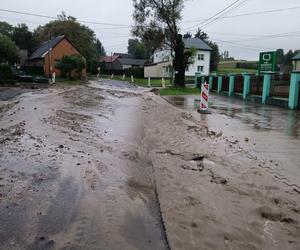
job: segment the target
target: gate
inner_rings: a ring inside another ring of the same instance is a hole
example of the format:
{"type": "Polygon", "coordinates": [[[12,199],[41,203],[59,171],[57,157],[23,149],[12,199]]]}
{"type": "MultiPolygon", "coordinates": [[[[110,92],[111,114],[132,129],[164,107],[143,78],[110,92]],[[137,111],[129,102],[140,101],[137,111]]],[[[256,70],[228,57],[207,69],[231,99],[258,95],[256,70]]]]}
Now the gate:
{"type": "Polygon", "coordinates": [[[244,79],[245,78],[241,75],[236,75],[238,76],[235,76],[234,93],[243,93],[244,79]]]}
{"type": "Polygon", "coordinates": [[[276,97],[289,98],[290,79],[290,74],[277,74],[271,76],[271,83],[270,96],[272,97],[276,97]]]}
{"type": "Polygon", "coordinates": [[[222,80],[222,91],[227,92],[229,91],[229,76],[224,76],[222,80]]]}
{"type": "Polygon", "coordinates": [[[257,95],[262,96],[263,86],[263,82],[264,76],[260,76],[255,75],[251,76],[250,81],[250,95],[257,95]]]}
{"type": "Polygon", "coordinates": [[[217,91],[218,85],[218,77],[214,76],[213,75],[212,84],[212,89],[213,91],[217,91]]]}

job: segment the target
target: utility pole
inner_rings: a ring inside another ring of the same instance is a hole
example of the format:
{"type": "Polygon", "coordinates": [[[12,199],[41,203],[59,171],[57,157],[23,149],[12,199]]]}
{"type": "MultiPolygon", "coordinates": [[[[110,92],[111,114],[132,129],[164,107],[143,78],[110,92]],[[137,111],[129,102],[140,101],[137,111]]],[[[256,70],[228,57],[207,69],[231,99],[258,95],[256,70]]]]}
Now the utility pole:
{"type": "Polygon", "coordinates": [[[49,28],[48,35],[48,65],[49,69],[48,67],[49,72],[48,77],[51,78],[51,67],[52,69],[51,64],[51,55],[50,46],[51,32],[49,28]]]}

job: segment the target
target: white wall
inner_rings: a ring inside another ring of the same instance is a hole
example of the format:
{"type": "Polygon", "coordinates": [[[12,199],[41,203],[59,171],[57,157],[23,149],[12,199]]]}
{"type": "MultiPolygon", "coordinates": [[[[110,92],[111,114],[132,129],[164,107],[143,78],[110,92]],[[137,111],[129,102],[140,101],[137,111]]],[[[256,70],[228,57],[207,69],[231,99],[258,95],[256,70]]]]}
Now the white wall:
{"type": "MultiPolygon", "coordinates": [[[[187,76],[195,76],[195,72],[196,74],[198,71],[198,66],[203,66],[203,71],[198,73],[202,73],[204,75],[209,75],[210,73],[210,66],[211,52],[209,51],[204,51],[198,50],[198,51],[194,59],[194,63],[188,66],[188,69],[185,74],[187,76]],[[204,56],[204,60],[198,60],[198,54],[203,54],[204,56]]],[[[162,50],[154,52],[154,58],[153,56],[154,63],[163,62],[161,61],[166,61],[167,58],[170,58],[170,51],[166,50],[162,50]]]]}
{"type": "Polygon", "coordinates": [[[203,70],[202,72],[200,71],[198,72],[204,75],[209,75],[210,71],[210,60],[211,54],[210,56],[210,51],[201,51],[199,50],[196,55],[194,59],[194,63],[188,66],[188,71],[187,69],[185,75],[188,76],[195,76],[195,72],[196,74],[198,71],[198,66],[203,66],[203,70]],[[199,54],[203,54],[204,56],[204,60],[198,60],[198,56],[199,54]]]}

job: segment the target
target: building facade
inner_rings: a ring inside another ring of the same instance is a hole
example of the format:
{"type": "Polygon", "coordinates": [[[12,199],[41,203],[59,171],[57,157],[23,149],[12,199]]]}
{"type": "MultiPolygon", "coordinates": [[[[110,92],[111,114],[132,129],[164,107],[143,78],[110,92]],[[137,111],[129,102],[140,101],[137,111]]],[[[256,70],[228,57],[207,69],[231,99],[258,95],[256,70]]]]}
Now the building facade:
{"type": "MultiPolygon", "coordinates": [[[[210,69],[211,53],[212,49],[202,40],[197,38],[186,38],[188,39],[184,39],[185,47],[187,49],[195,48],[197,51],[195,56],[193,59],[193,63],[187,66],[185,74],[187,76],[195,76],[196,73],[200,73],[204,75],[209,75],[210,73],[210,69]]],[[[170,65],[172,65],[172,60],[171,51],[166,49],[161,49],[154,52],[153,57],[153,63],[157,64],[158,65],[162,63],[163,62],[169,62],[170,65]]]]}
{"type": "MultiPolygon", "coordinates": [[[[68,56],[75,55],[82,55],[69,40],[64,36],[59,36],[54,38],[48,42],[44,42],[31,56],[28,61],[28,64],[31,66],[43,67],[46,76],[48,76],[55,72],[57,77],[62,75],[60,69],[56,68],[57,63],[61,62],[62,57],[68,55],[68,56]],[[50,53],[48,52],[50,48],[50,53]]],[[[86,69],[83,69],[81,75],[86,78],[86,69]]],[[[73,75],[76,73],[74,72],[71,74],[73,75]]]]}

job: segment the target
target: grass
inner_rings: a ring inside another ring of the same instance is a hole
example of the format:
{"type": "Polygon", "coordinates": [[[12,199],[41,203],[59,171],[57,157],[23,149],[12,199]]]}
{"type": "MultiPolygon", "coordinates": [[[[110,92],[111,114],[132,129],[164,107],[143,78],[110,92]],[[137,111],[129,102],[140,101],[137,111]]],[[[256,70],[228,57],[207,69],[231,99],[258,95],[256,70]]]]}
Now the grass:
{"type": "Polygon", "coordinates": [[[193,95],[200,94],[200,90],[197,88],[192,88],[184,87],[186,88],[178,87],[168,87],[160,90],[160,94],[161,96],[172,95],[193,95]]]}
{"type": "Polygon", "coordinates": [[[251,73],[255,73],[258,71],[254,69],[249,69],[233,68],[225,68],[225,67],[223,68],[221,67],[219,68],[217,73],[220,74],[231,74],[229,73],[238,74],[244,73],[246,72],[251,73]]]}
{"type": "Polygon", "coordinates": [[[70,80],[67,78],[56,78],[56,83],[54,84],[59,85],[78,85],[85,84],[86,82],[86,81],[82,79],[78,79],[70,80]]]}
{"type": "MultiPolygon", "coordinates": [[[[134,83],[139,86],[146,87],[148,87],[148,79],[144,78],[134,78],[134,83]]],[[[151,87],[162,87],[161,79],[151,79],[151,87]]],[[[131,82],[131,78],[129,77],[125,77],[124,81],[122,78],[123,77],[119,75],[115,75],[113,79],[116,80],[131,82]]],[[[110,79],[111,75],[100,75],[100,78],[109,79],[110,79]]],[[[171,85],[168,79],[166,79],[166,86],[171,86],[171,85]]]]}

